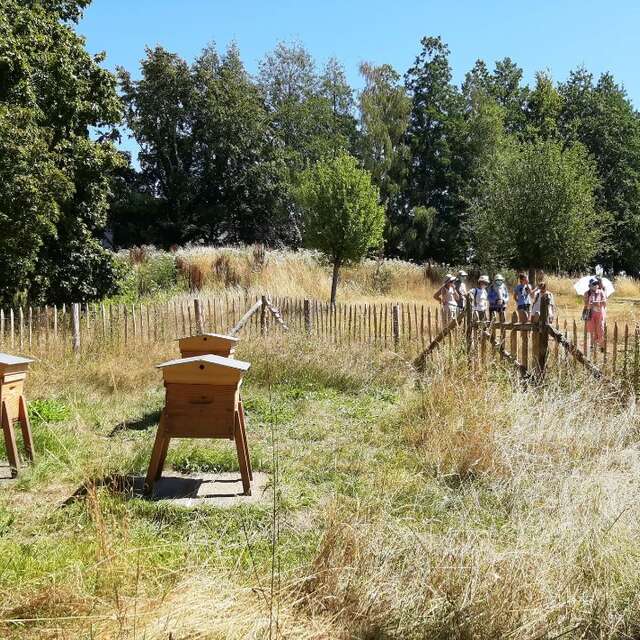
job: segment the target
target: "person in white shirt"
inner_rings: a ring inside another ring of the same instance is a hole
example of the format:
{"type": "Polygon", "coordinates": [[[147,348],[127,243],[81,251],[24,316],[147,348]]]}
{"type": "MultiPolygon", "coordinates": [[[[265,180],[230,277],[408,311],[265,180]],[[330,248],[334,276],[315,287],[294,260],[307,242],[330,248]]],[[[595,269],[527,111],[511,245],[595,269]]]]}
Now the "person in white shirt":
{"type": "Polygon", "coordinates": [[[459,314],[464,308],[466,303],[467,289],[465,281],[468,275],[466,271],[462,270],[459,270],[456,277],[455,282],[455,287],[460,297],[459,298],[458,302],[459,314]]]}
{"type": "Polygon", "coordinates": [[[447,274],[444,283],[435,293],[434,297],[442,306],[443,325],[448,325],[451,320],[457,317],[459,308],[458,304],[460,295],[456,289],[455,284],[455,278],[452,274],[447,274]]]}
{"type": "Polygon", "coordinates": [[[489,303],[488,302],[488,293],[487,289],[490,282],[488,276],[482,275],[478,280],[478,285],[469,292],[472,294],[472,305],[473,315],[476,320],[484,321],[488,320],[489,303]]]}
{"type": "Polygon", "coordinates": [[[549,299],[548,314],[548,322],[551,324],[555,316],[555,301],[552,293],[547,290],[547,286],[545,282],[541,282],[533,292],[532,296],[533,300],[531,311],[531,322],[538,322],[540,318],[542,297],[547,294],[549,299]]]}

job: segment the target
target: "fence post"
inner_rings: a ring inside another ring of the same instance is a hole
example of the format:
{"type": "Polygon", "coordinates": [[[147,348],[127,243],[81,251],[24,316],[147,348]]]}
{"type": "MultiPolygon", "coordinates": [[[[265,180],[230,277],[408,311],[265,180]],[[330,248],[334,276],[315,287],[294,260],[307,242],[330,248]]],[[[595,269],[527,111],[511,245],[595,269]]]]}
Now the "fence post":
{"type": "Polygon", "coordinates": [[[473,294],[469,293],[466,297],[464,309],[465,316],[466,346],[467,354],[471,357],[473,338],[473,310],[472,306],[473,302],[473,294]]]}
{"type": "Polygon", "coordinates": [[[203,312],[202,307],[198,298],[194,298],[194,314],[195,318],[196,330],[197,334],[200,335],[204,333],[204,327],[203,312]]]}
{"type": "Polygon", "coordinates": [[[541,298],[540,311],[540,316],[537,329],[537,343],[534,358],[535,374],[541,379],[544,375],[547,361],[548,347],[549,304],[549,294],[545,293],[541,298]]]}
{"type": "Polygon", "coordinates": [[[266,332],[266,328],[267,314],[266,316],[267,308],[267,299],[265,295],[261,295],[260,319],[260,326],[261,336],[265,336],[266,332]]]}
{"type": "Polygon", "coordinates": [[[72,346],[74,353],[78,354],[80,350],[80,303],[72,303],[72,346]]]}
{"type": "Polygon", "coordinates": [[[394,343],[395,348],[397,349],[399,345],[399,328],[400,330],[399,321],[399,304],[394,304],[392,308],[392,328],[394,343]]]}
{"type": "Polygon", "coordinates": [[[312,329],[311,320],[311,314],[310,299],[304,299],[303,308],[304,320],[304,324],[305,330],[307,334],[311,334],[312,329]]]}

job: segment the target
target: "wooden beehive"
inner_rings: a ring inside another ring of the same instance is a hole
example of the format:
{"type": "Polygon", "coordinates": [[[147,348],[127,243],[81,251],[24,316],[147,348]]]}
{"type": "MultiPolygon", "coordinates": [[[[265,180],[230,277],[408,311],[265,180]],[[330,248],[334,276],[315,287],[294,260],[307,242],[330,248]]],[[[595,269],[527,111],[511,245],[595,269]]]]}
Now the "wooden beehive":
{"type": "Polygon", "coordinates": [[[4,353],[0,353],[0,417],[9,463],[14,477],[17,473],[20,465],[15,435],[14,422],[20,422],[26,452],[28,457],[32,460],[34,459],[34,449],[27,409],[26,400],[24,396],[24,385],[29,365],[33,360],[4,353]]]}
{"type": "Polygon", "coordinates": [[[226,357],[232,357],[239,339],[233,336],[213,333],[204,333],[199,335],[180,338],[178,341],[182,358],[186,358],[201,355],[211,354],[226,357]]]}
{"type": "Polygon", "coordinates": [[[166,392],[165,405],[158,428],[145,485],[146,493],[151,492],[155,481],[160,477],[171,438],[220,438],[234,440],[236,445],[244,492],[250,494],[251,467],[248,454],[244,414],[239,394],[242,379],[251,364],[236,359],[209,354],[176,359],[157,366],[162,370],[166,392]]]}

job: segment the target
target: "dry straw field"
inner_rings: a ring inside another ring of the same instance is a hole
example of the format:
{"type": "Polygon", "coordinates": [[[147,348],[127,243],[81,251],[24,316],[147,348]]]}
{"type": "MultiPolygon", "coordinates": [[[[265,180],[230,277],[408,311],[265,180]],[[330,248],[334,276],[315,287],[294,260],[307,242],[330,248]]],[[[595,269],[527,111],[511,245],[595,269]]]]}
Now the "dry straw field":
{"type": "MultiPolygon", "coordinates": [[[[153,365],[177,354],[169,338],[143,345],[98,344],[75,358],[63,352],[43,356],[32,368],[27,387],[38,459],[13,482],[0,483],[0,637],[21,639],[172,640],[270,638],[329,640],[556,638],[624,639],[640,635],[640,505],[640,418],[633,397],[625,397],[569,368],[550,376],[543,387],[524,388],[499,364],[471,374],[455,349],[438,352],[419,378],[409,365],[410,344],[384,348],[360,342],[338,344],[319,335],[311,339],[294,328],[288,333],[253,334],[242,339],[237,356],[252,363],[243,388],[252,463],[271,477],[266,501],[223,509],[208,505],[194,509],[143,499],[127,490],[127,478],[144,474],[163,397],[161,379],[153,365]]],[[[254,290],[301,296],[322,296],[328,289],[327,271],[308,256],[270,256],[262,272],[254,271],[252,254],[228,251],[230,262],[254,290]]],[[[415,298],[433,291],[418,268],[400,264],[388,291],[379,293],[371,283],[378,267],[374,261],[347,273],[339,295],[361,300],[415,298]]],[[[170,447],[168,465],[181,472],[237,470],[235,454],[226,442],[183,442],[170,447]]],[[[563,292],[564,281],[552,280],[554,291],[563,292]]]]}

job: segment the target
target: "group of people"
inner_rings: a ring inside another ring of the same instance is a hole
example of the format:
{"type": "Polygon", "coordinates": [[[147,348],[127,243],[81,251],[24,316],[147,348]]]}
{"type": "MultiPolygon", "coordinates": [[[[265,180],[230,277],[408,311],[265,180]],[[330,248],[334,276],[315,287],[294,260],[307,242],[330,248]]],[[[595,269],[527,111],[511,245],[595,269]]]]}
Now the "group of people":
{"type": "MultiPolygon", "coordinates": [[[[443,283],[433,296],[441,304],[443,319],[445,325],[462,313],[467,304],[471,304],[474,319],[482,321],[497,319],[504,323],[510,298],[514,299],[519,323],[536,322],[540,319],[542,299],[546,293],[549,301],[548,310],[548,321],[552,322],[555,315],[555,302],[553,294],[549,291],[546,282],[540,282],[535,287],[530,284],[527,274],[521,272],[511,295],[501,274],[496,274],[492,282],[486,274],[479,277],[476,286],[468,290],[466,282],[468,274],[462,269],[456,275],[447,274],[443,283]]],[[[602,346],[604,341],[607,297],[602,282],[597,276],[589,281],[589,289],[584,295],[583,319],[587,322],[587,329],[592,337],[592,344],[602,346]]]]}
{"type": "MultiPolygon", "coordinates": [[[[461,270],[455,275],[447,274],[444,283],[436,292],[434,297],[442,306],[443,319],[446,324],[458,316],[465,308],[468,302],[467,297],[471,294],[469,301],[471,305],[474,319],[484,321],[490,320],[497,317],[501,322],[505,322],[510,296],[504,277],[500,274],[496,274],[492,282],[487,275],[480,276],[476,286],[467,290],[466,280],[468,276],[465,271],[461,270]]],[[[547,291],[546,282],[541,282],[535,287],[530,286],[527,274],[521,273],[518,277],[518,283],[514,288],[512,296],[516,306],[519,322],[523,323],[539,320],[542,298],[545,293],[549,293],[549,317],[553,317],[554,305],[553,295],[547,291]]]]}

